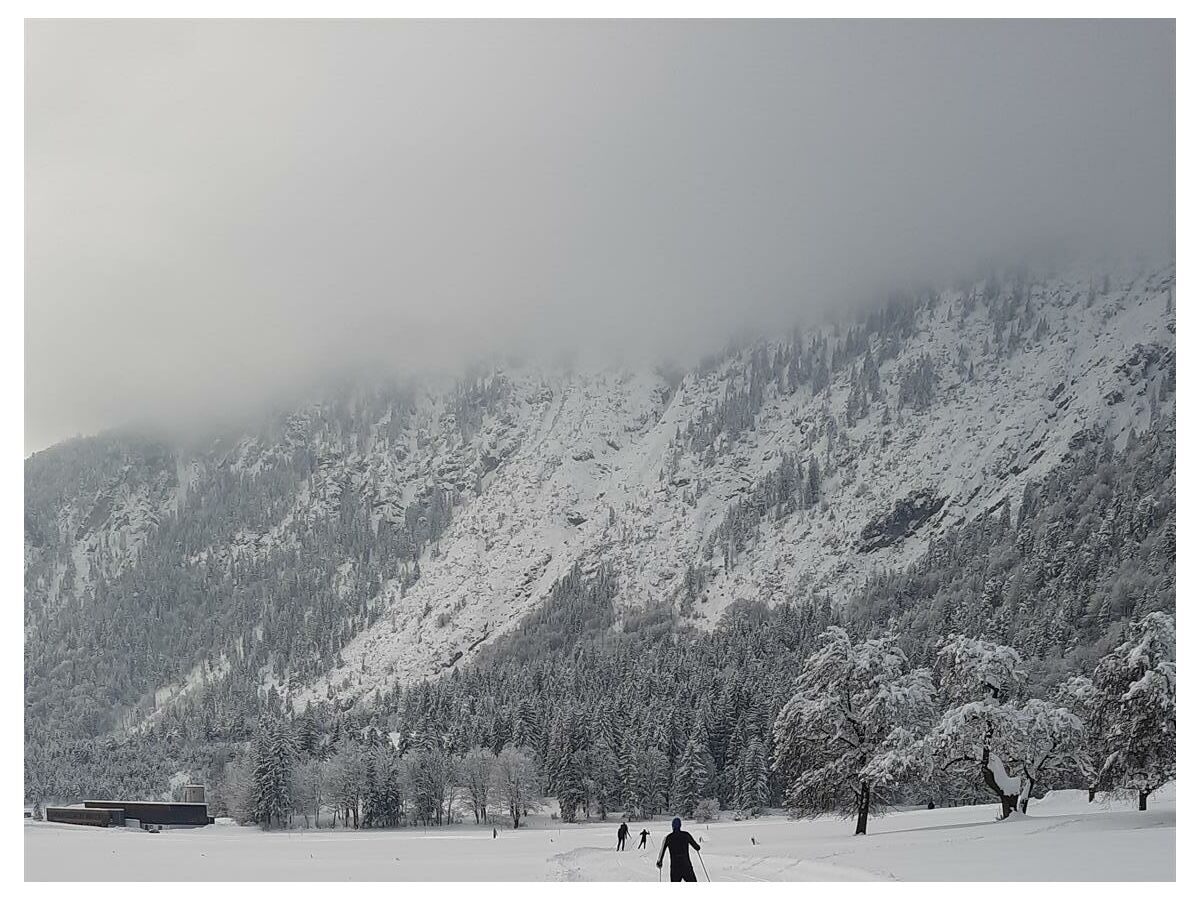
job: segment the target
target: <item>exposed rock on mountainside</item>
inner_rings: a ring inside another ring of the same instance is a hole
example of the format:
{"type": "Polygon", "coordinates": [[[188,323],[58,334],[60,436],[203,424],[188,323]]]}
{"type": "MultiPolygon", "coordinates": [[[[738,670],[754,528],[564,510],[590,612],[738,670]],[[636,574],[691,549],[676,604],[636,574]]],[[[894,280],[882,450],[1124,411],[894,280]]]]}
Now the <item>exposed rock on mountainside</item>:
{"type": "Polygon", "coordinates": [[[932,490],[926,489],[897,501],[892,510],[868,523],[862,532],[859,546],[860,552],[867,553],[892,545],[913,535],[943,508],[947,498],[935,496],[932,490]]]}

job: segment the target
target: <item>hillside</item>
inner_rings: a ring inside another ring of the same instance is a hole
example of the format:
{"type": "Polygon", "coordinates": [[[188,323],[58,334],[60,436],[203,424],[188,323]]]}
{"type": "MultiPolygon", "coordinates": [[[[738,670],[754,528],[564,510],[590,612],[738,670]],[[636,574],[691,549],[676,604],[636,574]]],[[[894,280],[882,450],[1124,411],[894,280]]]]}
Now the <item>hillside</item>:
{"type": "Polygon", "coordinates": [[[1123,449],[1132,435],[1174,418],[1174,270],[1170,268],[1127,274],[1011,275],[895,299],[864,316],[730,350],[688,371],[591,372],[529,367],[494,369],[450,385],[414,382],[350,387],[278,415],[253,432],[215,436],[209,444],[176,445],[113,434],[65,443],[26,460],[26,732],[35,743],[54,735],[84,737],[151,725],[181,698],[221,683],[254,684],[295,700],[352,699],[459,668],[517,628],[575,573],[604,579],[615,603],[612,627],[620,631],[647,605],[668,603],[682,621],[709,630],[736,601],[825,598],[841,606],[879,574],[915,562],[934,540],[1009,504],[1020,507],[1026,485],[1044,479],[1092,433],[1123,449]]]}

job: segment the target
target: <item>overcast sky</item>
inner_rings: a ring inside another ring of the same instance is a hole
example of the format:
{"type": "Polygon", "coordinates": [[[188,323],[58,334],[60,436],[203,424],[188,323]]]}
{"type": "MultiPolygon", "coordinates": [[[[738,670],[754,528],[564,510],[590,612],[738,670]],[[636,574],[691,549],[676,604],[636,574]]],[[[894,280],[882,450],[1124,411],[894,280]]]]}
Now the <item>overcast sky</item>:
{"type": "Polygon", "coordinates": [[[492,353],[571,350],[599,359],[689,358],[743,328],[779,328],[829,304],[851,303],[912,278],[936,278],[987,257],[1005,259],[1050,245],[1174,255],[1174,27],[1171,23],[333,22],[58,22],[26,25],[26,451],[134,419],[203,419],[359,365],[448,370],[492,353]]]}

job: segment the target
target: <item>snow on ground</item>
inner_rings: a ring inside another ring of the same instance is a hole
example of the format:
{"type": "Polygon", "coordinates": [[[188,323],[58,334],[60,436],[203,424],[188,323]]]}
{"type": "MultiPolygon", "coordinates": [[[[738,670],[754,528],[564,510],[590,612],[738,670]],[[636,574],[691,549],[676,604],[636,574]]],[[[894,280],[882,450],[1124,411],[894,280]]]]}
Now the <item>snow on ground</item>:
{"type": "MultiPolygon", "coordinates": [[[[25,832],[25,876],[27,880],[275,880],[657,881],[654,856],[669,826],[664,819],[634,824],[628,851],[614,852],[617,821],[560,827],[544,818],[517,832],[505,828],[495,840],[489,827],[418,828],[378,831],[299,831],[270,833],[229,825],[151,834],[139,831],[27,822],[25,832]],[[636,835],[645,826],[651,831],[651,849],[636,850],[636,835]]],[[[1030,805],[1030,814],[998,823],[994,805],[900,812],[872,820],[867,837],[853,837],[851,821],[832,817],[796,822],[781,816],[688,826],[704,847],[703,860],[713,881],[984,880],[1173,880],[1175,876],[1175,806],[1173,789],[1140,814],[1126,799],[1101,799],[1089,805],[1083,792],[1058,792],[1030,805]]]]}

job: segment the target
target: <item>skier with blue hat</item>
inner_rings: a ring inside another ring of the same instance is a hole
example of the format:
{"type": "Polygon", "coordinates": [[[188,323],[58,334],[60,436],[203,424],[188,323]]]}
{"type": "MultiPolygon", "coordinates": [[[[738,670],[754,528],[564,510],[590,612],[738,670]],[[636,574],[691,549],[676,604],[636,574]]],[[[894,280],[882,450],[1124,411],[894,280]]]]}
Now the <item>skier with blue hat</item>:
{"type": "Polygon", "coordinates": [[[698,880],[695,874],[689,854],[689,846],[695,849],[699,852],[701,848],[689,832],[682,830],[681,819],[677,817],[672,820],[672,831],[664,839],[656,865],[661,870],[664,855],[670,851],[670,882],[694,882],[698,880]]]}

